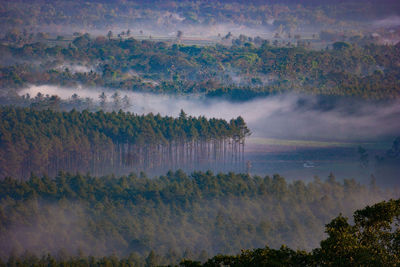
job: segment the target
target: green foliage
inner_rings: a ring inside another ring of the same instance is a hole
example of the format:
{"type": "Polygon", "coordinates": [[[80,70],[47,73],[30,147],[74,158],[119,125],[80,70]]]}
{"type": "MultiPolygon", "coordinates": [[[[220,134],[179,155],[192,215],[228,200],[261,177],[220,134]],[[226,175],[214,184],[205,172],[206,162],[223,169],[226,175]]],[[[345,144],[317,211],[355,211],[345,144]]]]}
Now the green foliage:
{"type": "Polygon", "coordinates": [[[351,45],[349,43],[345,42],[336,42],[332,44],[333,48],[333,49],[337,50],[341,51],[339,50],[344,50],[352,48],[351,47],[351,45]]]}
{"type": "Polygon", "coordinates": [[[387,202],[382,202],[365,208],[354,213],[354,225],[350,225],[345,217],[339,216],[326,226],[326,231],[329,236],[327,239],[321,242],[321,249],[316,249],[314,253],[321,264],[327,266],[398,266],[400,263],[400,249],[398,241],[400,237],[399,225],[400,219],[400,199],[398,200],[391,200],[387,202]]]}
{"type": "MultiPolygon", "coordinates": [[[[335,23],[345,27],[360,24],[358,20],[363,19],[369,21],[374,20],[378,17],[390,14],[398,8],[398,3],[386,0],[378,1],[369,1],[361,5],[356,1],[336,2],[308,0],[295,0],[278,1],[270,0],[261,2],[252,0],[246,2],[238,1],[213,1],[212,3],[199,1],[185,1],[169,0],[161,4],[157,1],[108,1],[98,2],[78,0],[73,2],[62,0],[48,2],[40,0],[25,3],[12,1],[2,3],[3,28],[13,28],[17,26],[23,28],[50,25],[57,27],[69,25],[74,28],[80,28],[100,29],[113,24],[123,25],[144,23],[153,24],[160,27],[170,26],[174,24],[185,25],[212,25],[216,23],[231,24],[239,22],[246,25],[255,26],[266,24],[271,17],[275,18],[274,26],[281,28],[280,32],[284,31],[291,33],[300,26],[308,27],[318,25],[328,27],[335,23]],[[181,17],[179,20],[165,13],[181,17]]],[[[127,30],[128,37],[132,31],[127,30]]],[[[125,32],[119,35],[125,36],[125,32]]]]}
{"type": "Polygon", "coordinates": [[[266,44],[259,46],[199,46],[169,45],[161,42],[141,41],[130,38],[119,41],[112,39],[100,38],[92,39],[86,34],[75,38],[68,47],[54,46],[43,43],[28,43],[21,47],[11,45],[1,48],[13,57],[23,60],[36,60],[44,63],[39,67],[27,64],[19,64],[1,67],[0,89],[7,90],[29,84],[55,84],[65,86],[74,86],[81,84],[88,86],[102,86],[119,89],[169,93],[201,93],[211,97],[226,97],[242,100],[289,91],[304,92],[321,95],[355,96],[373,99],[393,98],[398,97],[400,92],[398,79],[400,54],[400,46],[370,44],[361,47],[343,42],[335,42],[332,49],[316,51],[297,47],[277,47],[266,44]],[[53,68],[65,62],[71,62],[98,65],[100,72],[78,72],[72,73],[66,69],[61,71],[53,68]],[[141,75],[129,75],[131,70],[141,75]]]}
{"type": "MultiPolygon", "coordinates": [[[[318,180],[306,184],[301,181],[290,183],[278,175],[262,177],[231,173],[215,175],[211,172],[196,172],[190,175],[178,170],[153,179],[133,174],[120,177],[110,176],[98,178],[87,175],[65,173],[61,172],[54,179],[33,176],[25,182],[9,178],[0,181],[0,231],[1,257],[8,257],[13,250],[18,255],[27,249],[39,256],[43,251],[55,254],[64,248],[66,255],[75,255],[79,247],[85,255],[109,255],[113,252],[120,256],[126,256],[133,252],[138,253],[142,259],[148,258],[147,262],[160,264],[168,259],[177,263],[183,258],[203,262],[207,256],[205,250],[211,255],[218,253],[235,253],[243,248],[248,249],[267,246],[271,248],[256,251],[255,261],[265,258],[275,261],[281,259],[288,263],[300,260],[305,262],[310,261],[305,252],[296,252],[285,247],[276,251],[282,244],[303,249],[315,248],[323,237],[323,225],[340,212],[350,214],[356,209],[377,200],[387,198],[396,194],[373,188],[369,189],[352,181],[346,181],[342,184],[330,179],[325,182],[318,180]]],[[[370,215],[379,209],[357,213],[356,227],[348,225],[346,220],[340,217],[327,226],[328,239],[321,244],[325,259],[338,260],[335,255],[329,256],[335,241],[347,246],[368,243],[372,250],[385,239],[390,246],[390,251],[398,250],[398,232],[390,232],[387,222],[396,211],[396,201],[390,207],[384,206],[378,211],[386,216],[374,217],[370,215]],[[358,235],[358,229],[367,229],[371,221],[374,230],[362,230],[369,239],[365,240],[358,235]],[[397,233],[391,237],[386,233],[397,233]]],[[[252,252],[245,251],[238,262],[252,258],[252,252]]],[[[353,253],[349,248],[333,253],[343,253],[342,258],[351,257],[344,253],[353,253]]],[[[218,258],[213,261],[226,261],[226,257],[218,258]]]]}
{"type": "MultiPolygon", "coordinates": [[[[299,250],[295,251],[283,245],[278,249],[273,249],[267,246],[263,248],[242,250],[240,254],[234,255],[227,255],[219,254],[203,262],[189,259],[183,255],[184,259],[180,261],[179,266],[184,267],[206,267],[229,266],[233,267],[256,266],[398,266],[400,262],[399,243],[400,233],[399,229],[400,213],[400,199],[381,202],[354,212],[355,225],[350,225],[345,217],[341,215],[331,221],[326,227],[327,238],[321,242],[321,247],[309,252],[299,250]]],[[[166,264],[178,266],[176,261],[171,261],[170,252],[163,257],[157,255],[155,251],[151,250],[146,257],[141,257],[132,252],[127,259],[119,259],[114,255],[102,258],[86,257],[82,255],[75,257],[60,256],[55,258],[49,254],[40,259],[27,252],[22,256],[9,255],[7,265],[0,261],[1,266],[82,266],[90,265],[131,266],[159,266],[166,264]]]]}
{"type": "MultiPolygon", "coordinates": [[[[106,113],[102,111],[95,112],[81,111],[60,112],[49,110],[37,110],[30,108],[0,107],[0,116],[2,120],[0,127],[0,177],[11,176],[25,178],[32,172],[54,175],[60,170],[65,170],[100,173],[120,171],[127,165],[132,172],[132,166],[157,167],[157,159],[163,156],[163,160],[159,164],[172,160],[170,154],[174,154],[178,147],[186,151],[189,144],[192,150],[197,146],[205,146],[230,140],[238,144],[250,133],[243,119],[239,117],[228,122],[220,119],[200,117],[196,118],[187,115],[182,111],[179,118],[163,117],[158,114],[138,115],[122,112],[117,112],[106,113]]],[[[181,160],[186,160],[187,154],[181,152],[181,160]]],[[[118,95],[113,95],[114,101],[120,101],[118,95]]]]}

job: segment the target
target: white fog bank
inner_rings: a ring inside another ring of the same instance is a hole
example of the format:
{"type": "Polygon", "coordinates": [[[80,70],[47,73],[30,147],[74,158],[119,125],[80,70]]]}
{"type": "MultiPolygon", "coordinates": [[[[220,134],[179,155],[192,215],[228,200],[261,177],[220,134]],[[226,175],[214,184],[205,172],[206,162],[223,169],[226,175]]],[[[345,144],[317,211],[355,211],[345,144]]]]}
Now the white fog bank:
{"type": "MultiPolygon", "coordinates": [[[[317,97],[289,94],[267,97],[245,102],[232,102],[224,100],[209,99],[199,96],[178,96],[122,91],[118,91],[121,97],[127,96],[131,105],[128,111],[140,114],[150,113],[173,116],[177,116],[182,108],[189,115],[222,118],[228,120],[240,116],[244,118],[252,132],[252,137],[259,137],[291,139],[340,141],[361,141],[398,136],[400,132],[400,100],[382,103],[363,101],[339,102],[328,109],[315,108],[317,97]],[[299,105],[304,102],[308,104],[299,105]]],[[[32,86],[20,91],[20,95],[29,94],[32,98],[39,93],[51,95],[57,95],[63,99],[68,99],[75,93],[81,98],[90,98],[97,102],[101,93],[105,91],[108,101],[112,101],[111,95],[116,92],[101,88],[97,89],[91,88],[70,88],[42,85],[44,86],[32,86]]]]}

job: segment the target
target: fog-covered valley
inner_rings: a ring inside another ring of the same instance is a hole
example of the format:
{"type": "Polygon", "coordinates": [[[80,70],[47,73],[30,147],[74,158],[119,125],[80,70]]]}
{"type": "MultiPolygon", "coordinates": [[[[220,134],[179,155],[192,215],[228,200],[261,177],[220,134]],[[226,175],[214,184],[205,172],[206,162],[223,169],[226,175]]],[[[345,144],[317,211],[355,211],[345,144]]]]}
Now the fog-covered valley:
{"type": "MultiPolygon", "coordinates": [[[[299,179],[310,181],[315,176],[326,177],[331,173],[335,173],[339,179],[354,178],[364,184],[369,184],[372,175],[376,176],[380,185],[398,185],[395,164],[390,177],[384,177],[377,169],[376,157],[384,155],[391,147],[393,142],[400,130],[398,119],[400,115],[400,105],[398,100],[378,101],[367,101],[360,99],[320,97],[310,95],[288,94],[277,95],[245,102],[235,102],[211,99],[203,96],[187,96],[165,95],[124,91],[118,91],[119,100],[115,98],[115,92],[102,88],[72,88],[45,85],[41,86],[31,86],[20,91],[19,95],[56,95],[69,102],[75,93],[81,100],[90,99],[96,104],[92,107],[95,111],[101,108],[99,95],[105,93],[108,102],[103,107],[110,111],[121,108],[136,114],[159,114],[166,116],[177,117],[182,109],[190,116],[204,116],[208,118],[222,118],[228,120],[242,115],[251,130],[251,136],[246,140],[245,161],[241,164],[224,166],[200,165],[195,169],[204,170],[210,168],[216,172],[231,170],[243,171],[260,175],[270,175],[279,173],[292,180],[299,179]],[[368,150],[370,165],[362,167],[358,150],[360,146],[368,150]],[[128,105],[122,105],[122,98],[128,99],[128,105]],[[120,101],[121,105],[115,106],[115,101],[120,101]]],[[[165,170],[154,172],[149,171],[153,175],[162,174],[165,170]]],[[[189,171],[183,164],[176,167],[189,171]]]]}
{"type": "Polygon", "coordinates": [[[390,0],[308,1],[278,0],[158,1],[4,0],[0,6],[0,266],[180,266],[184,267],[251,266],[399,266],[400,177],[400,2],[390,0]]]}
{"type": "MultiPolygon", "coordinates": [[[[293,140],[343,142],[367,142],[375,140],[381,140],[390,141],[400,130],[400,126],[397,122],[400,114],[400,104],[398,100],[384,101],[364,101],[360,99],[339,98],[325,99],[314,96],[294,94],[285,94],[267,97],[244,102],[232,102],[225,100],[210,99],[200,95],[196,96],[185,96],[165,95],[125,91],[117,91],[120,98],[127,96],[130,105],[125,111],[141,114],[151,113],[177,117],[182,109],[189,115],[222,118],[228,120],[235,117],[242,116],[248,124],[252,132],[252,137],[260,137],[293,140]]],[[[71,88],[48,85],[32,86],[18,91],[21,96],[28,94],[34,98],[39,92],[43,95],[56,95],[65,100],[70,100],[75,93],[81,99],[89,98],[99,104],[99,96],[104,92],[108,99],[110,111],[114,108],[114,101],[112,97],[115,92],[102,88],[71,88]]]]}

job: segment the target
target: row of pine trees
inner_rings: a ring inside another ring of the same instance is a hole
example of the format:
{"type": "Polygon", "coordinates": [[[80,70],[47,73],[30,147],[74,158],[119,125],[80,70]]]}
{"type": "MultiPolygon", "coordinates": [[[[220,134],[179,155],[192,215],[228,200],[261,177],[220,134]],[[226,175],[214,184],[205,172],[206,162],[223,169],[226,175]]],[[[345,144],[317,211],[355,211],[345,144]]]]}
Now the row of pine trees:
{"type": "Polygon", "coordinates": [[[49,110],[36,110],[28,108],[0,107],[0,114],[2,122],[0,126],[0,177],[12,176],[18,178],[28,178],[31,172],[38,173],[45,173],[51,176],[55,176],[59,170],[89,172],[98,175],[112,173],[116,174],[159,169],[177,168],[187,166],[193,167],[212,162],[213,164],[243,161],[244,141],[249,132],[243,119],[239,117],[228,122],[220,119],[187,116],[182,110],[178,118],[150,114],[146,115],[138,115],[120,111],[108,113],[101,111],[96,112],[82,111],[61,112],[49,110]]]}

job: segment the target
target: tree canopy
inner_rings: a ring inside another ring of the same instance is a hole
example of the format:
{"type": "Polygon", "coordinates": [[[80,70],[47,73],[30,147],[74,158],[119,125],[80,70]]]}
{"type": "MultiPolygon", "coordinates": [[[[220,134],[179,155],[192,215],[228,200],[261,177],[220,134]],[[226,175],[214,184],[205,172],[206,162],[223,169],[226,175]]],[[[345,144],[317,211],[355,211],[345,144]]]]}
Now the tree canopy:
{"type": "Polygon", "coordinates": [[[262,177],[231,173],[219,174],[196,172],[190,175],[178,170],[151,180],[143,174],[118,177],[112,176],[99,178],[78,174],[60,173],[55,179],[33,176],[26,183],[10,178],[0,181],[0,232],[1,258],[11,264],[19,262],[22,266],[36,264],[66,264],[70,265],[113,262],[114,266],[124,266],[128,264],[139,266],[175,265],[188,266],[218,266],[222,264],[232,266],[352,266],[356,265],[395,266],[399,265],[399,232],[400,200],[391,200],[378,203],[356,211],[351,224],[343,214],[331,220],[331,218],[344,211],[348,214],[374,199],[388,198],[397,194],[362,186],[348,179],[341,184],[331,177],[326,181],[316,180],[307,184],[300,181],[288,183],[278,175],[262,177]],[[323,235],[323,225],[330,221],[324,228],[327,236],[323,235]],[[42,253],[51,253],[43,257],[39,258],[42,253]],[[292,250],[293,246],[304,249],[292,250]],[[232,254],[244,248],[239,254],[232,254]]]}

